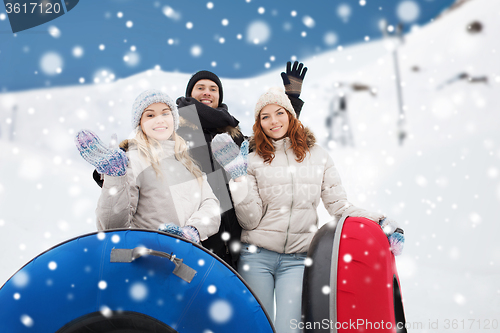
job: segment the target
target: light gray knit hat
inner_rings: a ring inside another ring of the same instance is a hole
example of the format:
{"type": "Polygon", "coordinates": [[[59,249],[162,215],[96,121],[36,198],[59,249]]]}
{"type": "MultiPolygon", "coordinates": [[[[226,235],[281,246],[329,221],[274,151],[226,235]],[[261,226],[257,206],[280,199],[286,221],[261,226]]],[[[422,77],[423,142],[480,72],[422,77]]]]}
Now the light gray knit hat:
{"type": "Polygon", "coordinates": [[[265,93],[260,96],[257,102],[255,109],[255,119],[257,119],[262,109],[266,106],[272,104],[276,104],[282,107],[292,114],[296,119],[297,117],[295,111],[288,97],[282,89],[278,87],[272,87],[265,93]]]}
{"type": "Polygon", "coordinates": [[[177,130],[179,126],[179,115],[177,107],[173,100],[165,93],[155,89],[150,89],[141,93],[135,100],[133,104],[132,111],[132,128],[134,129],[140,125],[140,120],[142,116],[143,111],[150,105],[156,103],[163,103],[167,104],[170,108],[173,116],[174,124],[174,129],[177,130]]]}

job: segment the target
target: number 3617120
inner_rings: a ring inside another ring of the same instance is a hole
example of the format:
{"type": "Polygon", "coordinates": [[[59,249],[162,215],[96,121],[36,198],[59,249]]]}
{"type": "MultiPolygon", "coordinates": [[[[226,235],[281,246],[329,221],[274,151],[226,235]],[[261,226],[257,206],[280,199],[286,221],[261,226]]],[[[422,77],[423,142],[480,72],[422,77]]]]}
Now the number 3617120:
{"type": "Polygon", "coordinates": [[[31,3],[27,4],[27,3],[22,4],[18,3],[5,3],[7,15],[12,13],[17,14],[19,13],[30,14],[40,13],[41,14],[59,13],[61,10],[61,5],[58,3],[53,3],[55,4],[49,2],[45,3],[31,3]]]}

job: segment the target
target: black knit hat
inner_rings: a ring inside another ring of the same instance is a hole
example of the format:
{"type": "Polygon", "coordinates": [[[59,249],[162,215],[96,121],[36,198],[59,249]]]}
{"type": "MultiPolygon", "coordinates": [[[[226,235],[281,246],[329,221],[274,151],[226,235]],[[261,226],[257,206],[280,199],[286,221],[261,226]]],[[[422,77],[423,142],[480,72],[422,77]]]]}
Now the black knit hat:
{"type": "Polygon", "coordinates": [[[222,103],[223,97],[223,91],[221,82],[218,76],[215,74],[211,72],[206,70],[201,70],[203,71],[199,71],[192,76],[188,83],[185,96],[187,97],[191,97],[191,93],[196,83],[201,80],[206,79],[210,80],[217,84],[217,85],[219,89],[219,99],[218,103],[219,107],[222,103]]]}

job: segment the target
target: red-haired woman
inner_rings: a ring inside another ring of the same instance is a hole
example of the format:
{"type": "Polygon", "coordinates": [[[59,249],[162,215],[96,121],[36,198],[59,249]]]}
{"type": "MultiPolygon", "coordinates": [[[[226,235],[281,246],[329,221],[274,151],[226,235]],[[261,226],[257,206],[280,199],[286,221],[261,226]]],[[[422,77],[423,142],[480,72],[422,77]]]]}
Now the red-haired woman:
{"type": "Polygon", "coordinates": [[[302,326],[301,319],[301,298],[304,261],[311,241],[318,227],[317,207],[321,198],[330,215],[340,218],[345,215],[365,217],[377,222],[385,217],[381,214],[366,211],[352,205],[348,201],[338,173],[328,152],[315,143],[315,137],[297,118],[294,110],[284,92],[278,89],[271,89],[260,97],[255,108],[255,123],[253,127],[254,135],[249,145],[253,152],[248,154],[248,147],[244,143],[241,150],[224,134],[217,136],[212,142],[213,154],[231,175],[230,188],[238,220],[243,229],[241,237],[242,246],[238,269],[239,273],[256,293],[270,316],[274,318],[274,293],[276,297],[276,314],[275,325],[277,332],[298,332],[297,328],[302,326]]]}

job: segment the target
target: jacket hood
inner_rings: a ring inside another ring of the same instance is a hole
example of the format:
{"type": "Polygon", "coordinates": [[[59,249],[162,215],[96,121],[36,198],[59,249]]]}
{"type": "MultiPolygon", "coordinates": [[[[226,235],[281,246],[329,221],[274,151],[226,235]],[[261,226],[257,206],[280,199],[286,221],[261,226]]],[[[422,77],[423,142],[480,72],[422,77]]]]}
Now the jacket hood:
{"type": "MultiPolygon", "coordinates": [[[[313,132],[307,127],[304,127],[304,128],[306,135],[306,142],[309,149],[310,149],[315,145],[316,141],[316,139],[313,132]]],[[[252,136],[249,141],[249,147],[250,151],[255,151],[256,146],[254,138],[254,136],[252,136]]]]}
{"type": "Polygon", "coordinates": [[[129,147],[129,141],[130,140],[126,139],[122,141],[121,141],[119,145],[119,148],[123,149],[124,151],[128,151],[129,147]]]}
{"type": "MultiPolygon", "coordinates": [[[[126,139],[122,141],[121,141],[118,147],[126,152],[133,148],[133,145],[135,148],[136,144],[133,139],[126,139]]],[[[169,146],[173,147],[174,144],[172,143],[172,144],[165,146],[162,144],[163,147],[167,147],[169,146]]],[[[172,142],[174,141],[170,141],[172,142]]]]}

